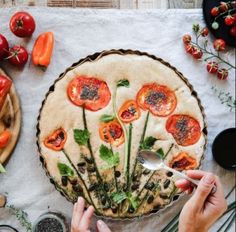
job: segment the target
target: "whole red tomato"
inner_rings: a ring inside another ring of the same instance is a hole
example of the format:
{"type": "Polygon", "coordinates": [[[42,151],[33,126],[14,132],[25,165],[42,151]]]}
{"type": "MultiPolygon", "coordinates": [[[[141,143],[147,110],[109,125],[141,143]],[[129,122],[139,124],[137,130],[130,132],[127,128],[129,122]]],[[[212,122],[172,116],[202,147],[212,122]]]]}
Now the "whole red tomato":
{"type": "Polygon", "coordinates": [[[207,29],[206,27],[201,30],[201,35],[204,37],[206,37],[209,33],[208,27],[207,29]]]}
{"type": "Polygon", "coordinates": [[[13,47],[9,49],[9,55],[7,59],[8,59],[10,63],[16,66],[21,67],[25,65],[28,59],[28,54],[27,50],[22,46],[17,45],[13,46],[13,47]]]}
{"type": "Polygon", "coordinates": [[[234,26],[230,28],[230,35],[234,37],[236,37],[236,26],[234,26]]]}
{"type": "Polygon", "coordinates": [[[199,49],[199,48],[195,48],[197,49],[194,49],[193,53],[192,51],[192,56],[196,59],[200,59],[201,58],[203,54],[202,50],[199,49]]]}
{"type": "Polygon", "coordinates": [[[225,50],[226,44],[224,40],[222,39],[216,39],[213,44],[215,50],[218,51],[224,51],[225,50]]]}
{"type": "Polygon", "coordinates": [[[223,80],[227,79],[228,75],[228,70],[223,68],[222,69],[218,69],[217,74],[218,79],[223,80]]]}
{"type": "Polygon", "coordinates": [[[218,63],[214,62],[215,61],[212,61],[208,62],[206,67],[208,72],[211,73],[216,73],[218,69],[218,63]]]}
{"type": "Polygon", "coordinates": [[[0,35],[0,61],[2,60],[7,56],[9,47],[7,39],[1,34],[0,35]]]}
{"type": "Polygon", "coordinates": [[[226,12],[228,9],[229,8],[227,3],[225,2],[221,2],[219,8],[221,13],[222,12],[226,12]]]}
{"type": "Polygon", "coordinates": [[[182,38],[184,44],[187,44],[191,42],[191,36],[189,34],[185,34],[182,38]]]}
{"type": "Polygon", "coordinates": [[[231,16],[233,15],[229,15],[225,17],[224,22],[227,26],[230,26],[234,24],[234,17],[231,16]]]}
{"type": "Polygon", "coordinates": [[[211,10],[211,15],[214,17],[216,17],[220,12],[218,7],[213,7],[211,10]]]}
{"type": "Polygon", "coordinates": [[[185,48],[186,52],[192,54],[195,49],[195,48],[192,44],[188,43],[190,44],[185,44],[185,48]]]}
{"type": "Polygon", "coordinates": [[[17,12],[11,17],[10,22],[10,28],[11,30],[16,36],[21,37],[30,37],[33,33],[35,29],[35,23],[34,19],[29,13],[25,12],[17,12]]]}

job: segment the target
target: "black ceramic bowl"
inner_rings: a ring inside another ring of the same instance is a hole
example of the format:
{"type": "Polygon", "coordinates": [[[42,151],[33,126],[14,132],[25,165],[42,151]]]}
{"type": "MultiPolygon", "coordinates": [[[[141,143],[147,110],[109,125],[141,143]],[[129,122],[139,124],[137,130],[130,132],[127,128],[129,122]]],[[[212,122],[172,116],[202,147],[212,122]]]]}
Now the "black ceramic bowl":
{"type": "MultiPolygon", "coordinates": [[[[230,27],[226,26],[224,23],[224,18],[222,17],[221,16],[217,22],[219,23],[219,29],[215,30],[211,28],[211,24],[212,24],[214,20],[210,13],[211,9],[216,6],[219,6],[222,0],[204,0],[203,3],[202,7],[203,9],[203,15],[207,26],[213,35],[214,37],[223,39],[224,41],[225,39],[226,44],[233,47],[236,47],[236,38],[231,36],[229,32],[230,31],[230,27]]],[[[228,1],[223,1],[226,2],[228,1]]]]}
{"type": "Polygon", "coordinates": [[[214,141],[212,146],[212,150],[213,156],[216,162],[222,167],[229,170],[236,170],[236,128],[229,128],[219,133],[216,137],[214,141]]]}

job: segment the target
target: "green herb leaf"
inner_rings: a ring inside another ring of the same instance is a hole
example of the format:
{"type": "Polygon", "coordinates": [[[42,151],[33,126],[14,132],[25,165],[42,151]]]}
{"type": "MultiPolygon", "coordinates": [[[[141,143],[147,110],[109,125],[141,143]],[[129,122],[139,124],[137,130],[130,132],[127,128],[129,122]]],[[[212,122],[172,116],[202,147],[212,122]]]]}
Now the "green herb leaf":
{"type": "Polygon", "coordinates": [[[140,201],[139,200],[137,197],[133,197],[133,196],[129,198],[129,201],[134,210],[136,210],[138,206],[140,201]]]}
{"type": "Polygon", "coordinates": [[[130,85],[129,81],[126,79],[121,79],[123,80],[119,80],[117,84],[117,87],[129,87],[130,85]]]}
{"type": "Polygon", "coordinates": [[[100,121],[103,122],[108,122],[114,120],[115,117],[112,115],[104,114],[100,117],[100,121]]]}
{"type": "Polygon", "coordinates": [[[113,153],[113,151],[106,146],[102,144],[100,147],[99,152],[100,154],[100,158],[108,164],[104,166],[103,169],[109,169],[118,165],[120,161],[119,157],[119,153],[113,153]]]}
{"type": "Polygon", "coordinates": [[[111,196],[113,201],[118,204],[122,202],[123,200],[127,199],[127,196],[125,192],[121,191],[122,192],[116,192],[111,195],[113,196],[111,196]]]}
{"type": "Polygon", "coordinates": [[[165,156],[164,152],[162,148],[159,148],[156,152],[158,156],[159,156],[163,159],[165,156]]]}
{"type": "Polygon", "coordinates": [[[67,176],[70,177],[74,176],[74,171],[67,165],[63,163],[58,163],[57,166],[61,175],[63,176],[67,176]]]}
{"type": "Polygon", "coordinates": [[[192,28],[195,33],[198,33],[200,29],[200,28],[199,24],[193,24],[192,28]]]}
{"type": "Polygon", "coordinates": [[[2,164],[0,162],[0,173],[6,173],[6,171],[2,164]]]}
{"type": "Polygon", "coordinates": [[[87,145],[88,139],[89,141],[90,134],[88,130],[87,129],[83,130],[78,129],[74,129],[74,140],[80,145],[87,145]]]}
{"type": "Polygon", "coordinates": [[[145,139],[142,143],[141,142],[140,149],[145,150],[151,149],[153,145],[154,145],[157,140],[157,139],[151,136],[150,136],[146,138],[145,139]]]}

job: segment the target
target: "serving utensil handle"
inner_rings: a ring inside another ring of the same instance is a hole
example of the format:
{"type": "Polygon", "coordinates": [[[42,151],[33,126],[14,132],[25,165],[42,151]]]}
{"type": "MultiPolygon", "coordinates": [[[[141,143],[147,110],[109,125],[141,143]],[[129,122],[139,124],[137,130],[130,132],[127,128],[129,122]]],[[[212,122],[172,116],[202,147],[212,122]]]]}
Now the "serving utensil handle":
{"type": "MultiPolygon", "coordinates": [[[[163,165],[163,168],[174,173],[175,174],[183,178],[184,179],[185,179],[193,183],[194,185],[198,186],[199,182],[198,180],[193,179],[189,177],[185,174],[181,172],[169,167],[165,165],[164,167],[163,165]]],[[[215,184],[212,188],[211,193],[212,194],[214,194],[217,190],[217,188],[215,184]]]]}

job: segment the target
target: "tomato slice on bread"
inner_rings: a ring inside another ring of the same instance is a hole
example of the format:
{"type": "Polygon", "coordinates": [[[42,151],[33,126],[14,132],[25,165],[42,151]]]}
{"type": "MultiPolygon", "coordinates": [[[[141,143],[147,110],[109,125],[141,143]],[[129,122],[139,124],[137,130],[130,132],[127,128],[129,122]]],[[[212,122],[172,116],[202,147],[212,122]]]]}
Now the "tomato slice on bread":
{"type": "Polygon", "coordinates": [[[188,155],[188,153],[184,152],[180,152],[179,154],[172,159],[169,163],[169,165],[170,167],[179,171],[186,170],[195,169],[197,167],[197,163],[196,159],[188,155]]]}
{"type": "Polygon", "coordinates": [[[136,101],[134,100],[128,100],[122,105],[118,113],[118,115],[121,121],[125,123],[129,123],[133,121],[138,119],[140,116],[140,110],[136,101]]]}
{"type": "Polygon", "coordinates": [[[100,124],[99,133],[100,137],[104,142],[109,143],[117,147],[122,144],[123,144],[125,139],[124,138],[124,133],[122,128],[118,121],[116,119],[111,121],[110,121],[106,123],[102,123],[100,124]]]}
{"type": "Polygon", "coordinates": [[[46,147],[55,151],[59,151],[62,150],[65,144],[67,139],[67,135],[64,129],[62,128],[60,128],[56,130],[44,140],[44,144],[46,147]]]}
{"type": "Polygon", "coordinates": [[[153,115],[163,117],[170,115],[174,110],[176,108],[177,100],[174,91],[171,90],[167,87],[163,85],[159,85],[155,83],[150,83],[152,84],[147,84],[142,87],[139,91],[136,98],[138,105],[144,110],[149,110],[153,115]]]}
{"type": "Polygon", "coordinates": [[[68,96],[72,103],[78,106],[82,106],[89,110],[93,111],[97,111],[107,106],[111,98],[111,94],[107,84],[103,81],[93,77],[91,77],[80,76],[75,78],[70,82],[68,86],[67,91],[68,96]]]}
{"type": "Polygon", "coordinates": [[[201,135],[201,129],[198,121],[194,118],[187,115],[178,114],[174,115],[171,115],[168,119],[166,123],[166,130],[170,133],[171,133],[174,138],[179,145],[183,146],[187,146],[195,144],[199,139],[201,135]]]}
{"type": "Polygon", "coordinates": [[[10,89],[12,85],[12,81],[8,78],[2,75],[0,75],[0,112],[2,108],[6,99],[7,95],[10,91],[10,89]]]}
{"type": "Polygon", "coordinates": [[[10,131],[8,130],[3,131],[0,135],[0,149],[5,148],[8,144],[10,141],[12,135],[10,131]]]}

